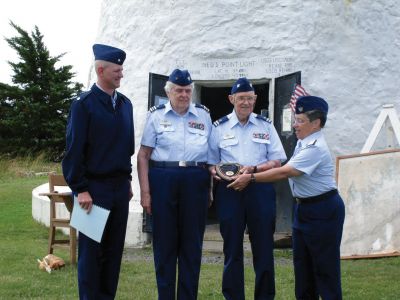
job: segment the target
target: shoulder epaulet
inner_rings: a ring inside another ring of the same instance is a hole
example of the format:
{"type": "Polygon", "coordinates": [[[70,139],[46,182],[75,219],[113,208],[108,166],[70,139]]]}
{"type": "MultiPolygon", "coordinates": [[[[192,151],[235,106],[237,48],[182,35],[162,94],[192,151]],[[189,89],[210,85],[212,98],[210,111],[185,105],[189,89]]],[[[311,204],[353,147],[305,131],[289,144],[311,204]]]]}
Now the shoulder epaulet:
{"type": "Polygon", "coordinates": [[[317,141],[317,139],[315,139],[315,140],[308,143],[307,146],[307,147],[311,146],[315,146],[315,145],[317,141]]]}
{"type": "Polygon", "coordinates": [[[84,92],[79,95],[76,99],[76,101],[81,101],[88,97],[91,93],[92,91],[90,90],[85,92],[84,92]]]}
{"type": "Polygon", "coordinates": [[[197,103],[195,103],[195,107],[204,109],[207,113],[210,113],[210,110],[204,105],[197,103]]]}
{"type": "Polygon", "coordinates": [[[161,109],[165,108],[165,104],[161,104],[161,105],[151,107],[149,110],[150,113],[152,113],[157,110],[160,109],[161,109]]]}
{"type": "Polygon", "coordinates": [[[216,127],[225,122],[229,120],[228,116],[225,116],[217,120],[212,124],[216,127]]]}
{"type": "Polygon", "coordinates": [[[128,97],[123,94],[119,92],[117,92],[117,95],[121,97],[126,101],[130,101],[128,97]]]}
{"type": "Polygon", "coordinates": [[[268,118],[264,116],[257,114],[256,117],[258,119],[260,119],[269,123],[272,123],[272,121],[268,118]]]}

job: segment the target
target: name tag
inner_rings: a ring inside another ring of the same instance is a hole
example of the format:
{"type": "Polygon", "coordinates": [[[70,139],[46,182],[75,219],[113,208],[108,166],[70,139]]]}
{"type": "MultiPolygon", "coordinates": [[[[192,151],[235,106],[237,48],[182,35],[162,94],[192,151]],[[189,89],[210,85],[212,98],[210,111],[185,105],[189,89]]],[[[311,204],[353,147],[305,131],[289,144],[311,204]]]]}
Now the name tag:
{"type": "Polygon", "coordinates": [[[160,120],[160,124],[159,122],[160,126],[166,127],[171,126],[172,126],[172,122],[171,124],[170,122],[166,120],[162,120],[161,122],[160,120]]]}
{"type": "Polygon", "coordinates": [[[173,126],[165,126],[167,127],[162,127],[160,128],[160,132],[171,132],[175,131],[173,126]]]}
{"type": "Polygon", "coordinates": [[[174,126],[173,128],[172,123],[166,120],[161,120],[163,121],[160,121],[158,130],[156,131],[161,132],[170,132],[174,131],[174,126]]]}
{"type": "Polygon", "coordinates": [[[232,146],[234,146],[238,144],[238,139],[234,138],[229,138],[231,139],[227,139],[220,141],[219,146],[221,148],[226,148],[232,146]]]}
{"type": "Polygon", "coordinates": [[[222,138],[224,140],[233,139],[236,137],[232,134],[224,134],[222,138]]]}

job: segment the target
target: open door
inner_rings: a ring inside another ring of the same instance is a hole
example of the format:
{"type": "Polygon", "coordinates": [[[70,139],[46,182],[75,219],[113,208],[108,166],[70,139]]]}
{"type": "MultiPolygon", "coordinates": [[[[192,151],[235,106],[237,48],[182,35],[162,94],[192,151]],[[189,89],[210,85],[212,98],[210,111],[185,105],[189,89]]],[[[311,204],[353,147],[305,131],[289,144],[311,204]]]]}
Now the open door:
{"type": "Polygon", "coordinates": [[[149,73],[149,79],[148,100],[148,109],[153,106],[157,106],[164,103],[168,102],[168,99],[166,93],[164,89],[165,85],[168,80],[168,76],[153,73],[149,73]]]}
{"type": "MultiPolygon", "coordinates": [[[[289,103],[295,84],[301,84],[301,71],[276,78],[275,82],[274,125],[280,138],[288,158],[289,159],[292,155],[297,142],[297,139],[294,133],[291,122],[291,115],[289,103]]],[[[291,232],[293,212],[293,198],[287,178],[276,183],[275,186],[277,197],[277,201],[276,232],[291,232]]]]}
{"type": "MultiPolygon", "coordinates": [[[[168,98],[164,89],[165,84],[168,80],[168,76],[153,73],[149,73],[149,78],[148,101],[148,109],[153,106],[157,106],[164,103],[168,102],[168,98]]],[[[143,217],[142,228],[143,232],[152,233],[152,219],[151,215],[149,215],[143,210],[143,217]]]]}

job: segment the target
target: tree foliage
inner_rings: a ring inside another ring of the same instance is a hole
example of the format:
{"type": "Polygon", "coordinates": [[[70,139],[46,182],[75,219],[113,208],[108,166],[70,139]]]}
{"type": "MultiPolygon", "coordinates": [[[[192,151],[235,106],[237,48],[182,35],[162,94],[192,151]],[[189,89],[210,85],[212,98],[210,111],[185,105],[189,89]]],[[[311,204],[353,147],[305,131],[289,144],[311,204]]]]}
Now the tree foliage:
{"type": "Polygon", "coordinates": [[[65,146],[65,127],[69,109],[71,102],[82,89],[82,84],[72,81],[74,74],[70,65],[57,67],[57,64],[65,53],[52,57],[43,42],[43,36],[36,25],[30,34],[12,22],[9,24],[18,32],[17,36],[5,39],[11,48],[18,52],[19,62],[8,62],[12,69],[12,85],[0,83],[0,152],[3,154],[20,155],[33,154],[41,152],[49,153],[51,159],[60,158],[65,146]]]}

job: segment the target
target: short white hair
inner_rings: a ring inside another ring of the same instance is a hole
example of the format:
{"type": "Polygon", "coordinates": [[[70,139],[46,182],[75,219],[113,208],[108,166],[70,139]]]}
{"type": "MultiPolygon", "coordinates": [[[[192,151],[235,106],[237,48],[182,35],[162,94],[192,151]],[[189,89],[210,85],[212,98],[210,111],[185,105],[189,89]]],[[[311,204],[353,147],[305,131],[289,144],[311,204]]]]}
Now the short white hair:
{"type": "Polygon", "coordinates": [[[95,70],[97,75],[98,73],[98,68],[101,67],[105,68],[111,65],[113,63],[107,62],[109,61],[99,60],[95,60],[95,70]]]}
{"type": "MultiPolygon", "coordinates": [[[[168,93],[172,90],[173,87],[177,86],[179,86],[170,81],[167,81],[164,87],[165,92],[168,93]]],[[[190,85],[192,90],[194,89],[194,84],[193,81],[190,85]]]]}

